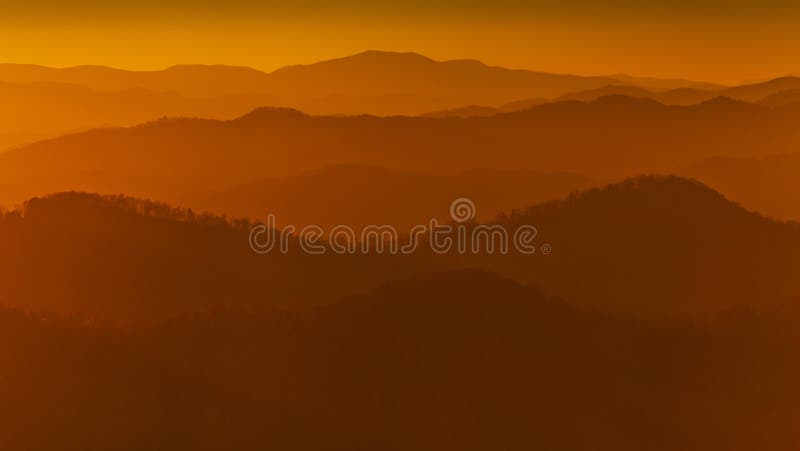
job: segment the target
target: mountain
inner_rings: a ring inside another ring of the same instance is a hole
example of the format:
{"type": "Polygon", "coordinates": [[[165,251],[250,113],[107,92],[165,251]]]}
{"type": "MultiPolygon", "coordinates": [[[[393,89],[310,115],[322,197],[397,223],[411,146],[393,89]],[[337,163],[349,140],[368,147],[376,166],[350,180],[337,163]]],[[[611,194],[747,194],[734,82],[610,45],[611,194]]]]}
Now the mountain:
{"type": "Polygon", "coordinates": [[[545,298],[537,291],[485,272],[473,270],[405,280],[342,299],[324,308],[287,311],[224,311],[180,317],[145,328],[104,328],[53,316],[0,309],[0,342],[15,344],[0,348],[4,407],[0,412],[0,444],[4,449],[69,450],[142,450],[157,444],[170,450],[269,449],[320,450],[362,449],[421,450],[548,449],[618,451],[735,449],[739,450],[790,449],[797,444],[795,424],[800,396],[797,388],[800,316],[796,304],[774,309],[750,308],[731,310],[704,320],[638,320],[590,311],[545,298]]]}
{"type": "Polygon", "coordinates": [[[443,221],[450,221],[449,210],[451,201],[466,196],[477,205],[479,219],[488,220],[501,213],[523,205],[531,205],[547,200],[564,197],[570,193],[598,185],[597,181],[573,174],[508,171],[474,170],[452,175],[440,175],[398,171],[360,165],[337,165],[307,172],[294,176],[259,181],[217,192],[199,194],[182,199],[180,203],[205,210],[241,217],[263,219],[268,212],[275,214],[278,224],[308,225],[315,224],[329,230],[336,225],[343,224],[359,229],[371,224],[389,224],[401,230],[409,230],[416,224],[428,224],[433,217],[443,221]]]}
{"type": "Polygon", "coordinates": [[[655,93],[642,87],[619,85],[610,85],[601,88],[565,94],[554,100],[557,101],[572,101],[591,102],[600,98],[610,96],[625,96],[635,98],[651,98],[655,93]]]}
{"type": "Polygon", "coordinates": [[[781,91],[775,94],[771,94],[760,101],[759,103],[772,107],[780,107],[798,104],[800,104],[800,89],[791,89],[789,90],[781,91]]]}
{"type": "Polygon", "coordinates": [[[263,104],[271,103],[273,99],[265,95],[236,96],[196,99],[173,93],[152,91],[141,88],[129,88],[111,91],[98,91],[79,85],[46,82],[24,83],[25,84],[0,82],[0,96],[3,100],[3,105],[0,109],[0,135],[16,137],[17,141],[9,139],[4,147],[29,141],[29,136],[63,134],[77,130],[111,125],[120,126],[129,126],[166,116],[181,116],[229,119],[240,116],[263,104]]]}
{"type": "Polygon", "coordinates": [[[432,112],[419,115],[423,117],[438,118],[465,117],[483,117],[490,116],[500,113],[498,109],[491,107],[475,105],[469,106],[432,112]]]}
{"type": "MultiPolygon", "coordinates": [[[[19,133],[13,132],[0,134],[0,153],[4,152],[11,149],[43,140],[55,138],[66,133],[63,130],[59,132],[45,133],[47,132],[19,133]]],[[[70,130],[69,133],[74,133],[86,130],[70,130]]]]}
{"type": "Polygon", "coordinates": [[[627,85],[632,85],[655,91],[666,91],[686,88],[690,89],[705,90],[719,90],[727,87],[716,83],[700,82],[682,79],[659,78],[632,76],[624,74],[614,74],[609,76],[627,85]]]}
{"type": "Polygon", "coordinates": [[[519,100],[507,103],[499,106],[498,110],[505,113],[525,110],[545,104],[552,102],[547,99],[543,98],[533,98],[527,99],[519,100]]]}
{"type": "Polygon", "coordinates": [[[571,101],[592,102],[604,97],[615,96],[622,96],[641,99],[650,99],[666,105],[682,105],[687,106],[701,103],[712,99],[720,95],[718,91],[706,90],[690,87],[673,89],[666,91],[655,91],[639,86],[614,84],[596,88],[567,93],[552,99],[534,98],[519,100],[503,104],[496,108],[476,106],[467,107],[428,114],[431,117],[442,117],[455,116],[459,117],[486,116],[503,112],[515,112],[525,110],[545,104],[571,101]]]}
{"type": "MultiPolygon", "coordinates": [[[[485,247],[469,252],[435,253],[424,241],[409,255],[369,252],[317,255],[304,252],[294,238],[288,244],[289,253],[255,254],[248,243],[249,222],[228,220],[162,204],[122,197],[66,193],[30,200],[21,211],[6,213],[0,223],[0,299],[7,306],[113,321],[150,322],[192,312],[231,308],[284,308],[295,305],[320,305],[400,278],[460,268],[484,268],[523,283],[533,283],[547,294],[588,308],[628,315],[698,315],[718,312],[742,304],[769,305],[800,297],[800,283],[794,275],[800,271],[800,224],[776,222],[745,210],[699,182],[673,177],[642,177],[509,212],[488,224],[502,226],[510,236],[524,224],[537,227],[536,254],[487,252],[485,247]]],[[[476,224],[466,223],[466,234],[476,224]]]]}
{"type": "Polygon", "coordinates": [[[752,102],[757,102],[771,95],[784,91],[796,89],[800,89],[800,77],[792,76],[787,76],[760,83],[739,86],[729,88],[720,92],[720,95],[722,95],[741,100],[752,102]]]}
{"type": "Polygon", "coordinates": [[[602,88],[563,95],[555,100],[560,101],[567,101],[572,100],[590,102],[606,96],[620,95],[637,98],[651,99],[666,105],[692,105],[706,102],[718,97],[723,97],[727,96],[726,91],[720,91],[702,90],[694,88],[679,88],[667,91],[658,92],[632,86],[607,86],[602,88]]]}
{"type": "Polygon", "coordinates": [[[263,108],[231,121],[191,119],[167,119],[128,128],[99,129],[42,142],[0,154],[0,204],[11,206],[33,196],[68,190],[126,194],[176,202],[194,194],[228,190],[236,186],[270,178],[285,177],[331,165],[359,164],[406,172],[453,174],[477,168],[532,172],[568,172],[606,180],[644,173],[667,172],[722,153],[736,157],[750,158],[795,151],[800,141],[797,129],[800,111],[789,108],[778,109],[722,99],[685,107],[663,105],[653,101],[613,95],[590,103],[565,102],[543,105],[524,111],[481,118],[359,117],[313,117],[292,110],[263,108]]]}
{"type": "Polygon", "coordinates": [[[170,92],[197,98],[259,93],[265,93],[264,86],[268,79],[268,75],[260,71],[246,67],[219,65],[178,65],[163,70],[149,71],[132,71],[100,66],[80,66],[64,68],[53,68],[35,65],[13,64],[0,64],[0,82],[24,84],[35,82],[44,82],[79,85],[95,90],[106,91],[118,91],[137,88],[157,92],[170,92]]]}
{"type": "Polygon", "coordinates": [[[534,242],[537,247],[549,245],[549,253],[494,255],[479,253],[473,257],[453,256],[447,263],[490,269],[518,280],[535,284],[549,294],[604,311],[608,310],[639,315],[673,315],[716,312],[760,299],[766,303],[786,301],[800,297],[800,281],[793,275],[800,273],[800,223],[777,222],[748,211],[698,182],[674,177],[661,176],[637,178],[580,193],[561,200],[543,203],[515,213],[494,223],[512,232],[524,225],[532,225],[539,230],[534,242]]]}
{"type": "MultiPolygon", "coordinates": [[[[693,86],[687,86],[664,90],[656,90],[638,85],[624,85],[614,84],[565,94],[552,99],[551,102],[572,101],[592,102],[603,97],[618,95],[636,98],[651,99],[666,105],[693,105],[709,101],[719,97],[725,97],[746,102],[757,103],[775,107],[788,105],[795,102],[795,90],[800,89],[800,77],[784,77],[763,82],[726,88],[719,86],[698,84],[693,86]]],[[[519,100],[502,105],[498,109],[505,112],[519,111],[548,102],[543,99],[537,99],[519,100]]]]}
{"type": "Polygon", "coordinates": [[[490,105],[504,103],[523,96],[540,96],[549,97],[573,90],[576,86],[591,87],[607,84],[611,79],[600,77],[587,77],[551,74],[489,66],[474,60],[458,60],[439,62],[414,53],[368,51],[353,56],[302,66],[291,66],[280,69],[270,74],[273,90],[280,92],[301,92],[310,101],[298,105],[300,109],[315,113],[351,113],[370,112],[380,114],[416,114],[468,104],[490,105]],[[394,96],[412,98],[425,108],[400,105],[393,108],[382,104],[392,102],[394,96]],[[337,109],[327,104],[349,95],[356,104],[348,110],[337,109]],[[373,104],[370,110],[365,109],[368,104],[373,104]]]}
{"type": "Polygon", "coordinates": [[[681,174],[699,179],[709,186],[735,199],[745,207],[779,219],[800,221],[800,182],[797,175],[800,174],[800,153],[777,155],[759,159],[745,158],[716,157],[676,170],[681,174]]]}
{"type": "Polygon", "coordinates": [[[135,88],[158,92],[171,92],[194,98],[260,94],[273,99],[268,105],[292,107],[314,114],[422,114],[426,112],[454,108],[469,104],[498,105],[522,98],[535,97],[556,97],[564,93],[621,83],[615,78],[553,74],[488,66],[475,60],[436,61],[418,54],[376,51],[368,51],[351,56],[307,65],[289,66],[267,73],[244,67],[191,65],[175,66],[161,71],[128,71],[98,66],[83,66],[59,69],[30,65],[0,64],[0,81],[11,83],[46,82],[76,84],[97,90],[123,90],[135,88]]]}
{"type": "Polygon", "coordinates": [[[295,239],[290,240],[286,253],[274,252],[260,256],[252,250],[249,239],[251,225],[248,221],[233,220],[149,201],[119,196],[103,196],[81,193],[61,193],[30,200],[17,210],[0,214],[0,304],[36,313],[43,312],[106,324],[149,324],[181,315],[223,309],[272,309],[329,302],[345,295],[357,293],[396,278],[408,277],[420,272],[419,264],[412,264],[401,256],[377,255],[352,256],[335,254],[315,255],[303,252],[295,239]]]}

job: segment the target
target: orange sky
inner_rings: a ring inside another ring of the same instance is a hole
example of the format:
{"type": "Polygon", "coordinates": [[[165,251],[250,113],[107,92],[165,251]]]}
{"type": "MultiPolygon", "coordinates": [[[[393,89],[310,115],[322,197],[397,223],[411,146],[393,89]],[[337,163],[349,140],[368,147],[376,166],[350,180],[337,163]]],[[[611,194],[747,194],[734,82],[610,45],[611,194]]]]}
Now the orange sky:
{"type": "Polygon", "coordinates": [[[641,2],[634,0],[591,2],[587,0],[500,0],[489,5],[473,1],[414,1],[375,4],[363,1],[331,2],[303,0],[286,5],[281,2],[233,0],[224,3],[182,0],[112,0],[103,2],[42,0],[10,1],[0,18],[0,62],[21,62],[58,66],[100,64],[132,69],[156,69],[179,63],[215,63],[247,65],[268,71],[287,64],[307,63],[373,49],[419,52],[436,59],[475,58],[491,64],[546,71],[591,74],[625,73],[734,83],[800,72],[800,60],[796,56],[800,43],[800,8],[782,0],[742,1],[701,0],[677,6],[664,0],[641,2]]]}

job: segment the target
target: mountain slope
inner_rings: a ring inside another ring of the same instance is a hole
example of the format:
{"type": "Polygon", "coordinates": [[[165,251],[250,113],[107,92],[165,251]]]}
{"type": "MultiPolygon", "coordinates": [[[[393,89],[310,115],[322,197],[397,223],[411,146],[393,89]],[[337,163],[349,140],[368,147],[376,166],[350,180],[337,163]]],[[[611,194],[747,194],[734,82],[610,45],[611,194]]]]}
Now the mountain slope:
{"type": "Polygon", "coordinates": [[[296,240],[292,239],[287,253],[256,254],[250,247],[249,223],[173,208],[164,204],[117,196],[102,196],[79,193],[63,193],[28,201],[23,208],[0,217],[0,304],[36,312],[49,312],[109,324],[121,323],[146,324],[181,315],[221,309],[270,309],[327,302],[397,278],[415,274],[417,266],[398,256],[313,255],[302,252],[296,240]]]}
{"type": "Polygon", "coordinates": [[[424,273],[431,269],[486,268],[519,281],[534,283],[551,295],[598,309],[640,315],[693,315],[720,311],[741,304],[767,305],[800,297],[800,223],[779,223],[746,211],[700,183],[674,177],[643,177],[513,212],[493,223],[503,226],[511,236],[522,224],[537,227],[534,255],[487,253],[485,247],[461,255],[455,248],[441,256],[422,243],[412,255],[375,255],[374,247],[368,254],[342,255],[330,252],[323,256],[306,253],[292,240],[288,256],[276,252],[259,256],[250,249],[246,223],[228,224],[222,220],[133,199],[76,194],[63,194],[29,202],[22,217],[10,213],[0,223],[0,295],[8,305],[102,318],[148,321],[187,312],[220,308],[267,307],[321,303],[408,275],[424,273]]]}
{"type": "MultiPolygon", "coordinates": [[[[655,90],[645,87],[634,85],[610,85],[592,89],[568,93],[554,98],[552,102],[565,101],[576,101],[591,102],[606,96],[621,95],[636,98],[651,99],[666,105],[693,105],[709,101],[715,98],[724,97],[742,101],[776,107],[788,105],[795,102],[793,94],[800,86],[800,77],[784,77],[763,82],[726,88],[710,86],[687,86],[664,90],[655,90]]],[[[543,99],[516,100],[498,108],[503,111],[508,112],[523,110],[544,103],[543,99]]]]}
{"type": "Polygon", "coordinates": [[[200,192],[217,191],[267,178],[283,177],[331,165],[361,164],[402,171],[452,174],[476,168],[492,168],[500,170],[579,173],[593,178],[608,179],[646,173],[669,171],[723,153],[727,155],[748,158],[793,151],[800,145],[800,110],[789,108],[776,109],[722,99],[686,107],[665,106],[650,100],[617,96],[603,98],[591,103],[566,102],[544,105],[524,111],[482,118],[316,117],[282,109],[261,109],[232,121],[183,119],[165,120],[130,128],[96,130],[41,142],[0,155],[0,202],[10,206],[32,196],[70,189],[106,193],[123,193],[172,201],[200,192]]]}
{"type": "Polygon", "coordinates": [[[788,89],[790,90],[781,91],[766,97],[759,102],[761,104],[773,107],[779,107],[800,104],[800,89],[788,89]]]}
{"type": "Polygon", "coordinates": [[[302,93],[309,100],[298,105],[302,110],[317,113],[352,113],[369,111],[381,114],[416,114],[468,104],[501,104],[523,96],[551,97],[575,89],[602,86],[613,79],[542,73],[488,66],[475,60],[458,60],[438,62],[414,53],[401,53],[369,51],[352,56],[303,66],[290,66],[270,73],[273,91],[302,93]],[[380,102],[392,103],[392,96],[406,96],[419,99],[419,105],[426,104],[425,108],[398,105],[393,108],[382,106],[380,102]],[[361,109],[339,110],[326,106],[326,102],[349,95],[361,109]],[[371,110],[364,109],[369,102],[374,102],[371,110]]]}
{"type": "Polygon", "coordinates": [[[173,93],[153,91],[142,88],[128,88],[120,90],[97,91],[81,85],[47,82],[25,83],[12,83],[0,82],[0,96],[4,100],[0,112],[0,134],[64,133],[78,129],[93,128],[100,126],[129,126],[166,116],[181,116],[228,119],[240,116],[261,105],[272,103],[274,99],[264,95],[232,96],[196,99],[173,93]]]}
{"type": "Polygon", "coordinates": [[[294,107],[314,114],[417,114],[469,104],[498,104],[525,97],[536,96],[553,97],[567,92],[598,87],[617,82],[614,78],[551,74],[487,66],[474,60],[436,61],[414,53],[368,51],[359,54],[313,64],[284,67],[268,74],[247,67],[188,65],[171,67],[161,71],[127,71],[97,66],[83,66],[60,69],[29,65],[0,64],[0,81],[15,83],[46,82],[77,84],[100,90],[120,90],[138,88],[159,92],[172,92],[195,98],[258,94],[267,95],[274,99],[269,105],[294,107]]]}
{"type": "Polygon", "coordinates": [[[745,207],[778,219],[800,221],[800,181],[797,176],[800,172],[800,154],[784,154],[758,159],[716,157],[676,170],[681,174],[699,179],[711,187],[726,194],[739,202],[745,207]]]}
{"type": "Polygon", "coordinates": [[[800,352],[798,308],[735,310],[702,321],[640,321],[584,310],[543,298],[537,291],[480,271],[464,271],[394,283],[355,297],[347,297],[325,308],[283,312],[221,312],[178,318],[147,329],[112,330],[82,326],[67,320],[0,309],[0,342],[15,344],[0,347],[4,409],[0,410],[0,444],[4,449],[71,450],[142,450],[156,443],[171,450],[267,449],[322,450],[360,449],[425,450],[543,449],[616,451],[733,449],[745,451],[793,449],[797,444],[794,424],[800,399],[796,382],[800,372],[795,356],[800,352]]]}
{"type": "Polygon", "coordinates": [[[657,314],[681,314],[722,310],[741,304],[752,304],[757,299],[767,303],[798,298],[800,292],[800,223],[783,223],[770,220],[745,210],[699,182],[673,177],[641,177],[605,187],[587,191],[563,200],[544,203],[516,213],[496,223],[513,232],[522,225],[532,225],[538,229],[535,246],[550,245],[550,254],[478,255],[474,258],[452,258],[454,264],[488,268],[517,279],[534,283],[553,295],[601,309],[648,315],[657,314]]]}
{"type": "Polygon", "coordinates": [[[34,65],[12,64],[0,64],[0,81],[15,83],[47,82],[80,85],[97,90],[113,91],[137,88],[159,92],[171,92],[199,98],[254,93],[264,93],[263,87],[268,78],[267,74],[251,68],[221,65],[180,65],[157,71],[131,71],[101,66],[80,66],[64,68],[53,68],[34,65]]]}

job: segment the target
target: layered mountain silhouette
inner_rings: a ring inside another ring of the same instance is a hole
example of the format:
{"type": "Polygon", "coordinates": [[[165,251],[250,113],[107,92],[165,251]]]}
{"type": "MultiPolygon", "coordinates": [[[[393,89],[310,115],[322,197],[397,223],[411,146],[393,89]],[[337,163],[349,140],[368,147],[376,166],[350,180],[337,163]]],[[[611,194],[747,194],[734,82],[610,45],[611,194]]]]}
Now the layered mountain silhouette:
{"type": "Polygon", "coordinates": [[[726,88],[712,85],[686,86],[663,90],[657,90],[633,84],[616,84],[568,93],[549,99],[540,97],[513,101],[496,107],[476,105],[445,110],[426,114],[431,117],[464,117],[487,116],[504,112],[511,112],[524,110],[547,103],[569,101],[591,102],[606,96],[625,96],[634,98],[651,99],[666,105],[694,105],[709,101],[719,97],[725,97],[746,102],[755,103],[773,107],[780,107],[798,103],[797,93],[800,86],[800,78],[791,76],[758,83],[726,88]]]}
{"type": "MultiPolygon", "coordinates": [[[[60,69],[31,65],[0,64],[0,81],[12,83],[52,82],[82,85],[95,90],[113,91],[137,89],[159,92],[170,92],[193,98],[210,98],[237,95],[269,95],[271,106],[287,106],[315,114],[416,114],[468,104],[496,105],[527,97],[553,98],[566,93],[620,83],[647,86],[664,84],[652,79],[628,77],[623,81],[614,77],[588,77],[492,67],[474,60],[436,61],[415,53],[386,52],[373,50],[342,58],[305,65],[288,66],[268,73],[245,67],[226,66],[182,65],[158,71],[128,71],[98,66],[82,66],[60,69]]],[[[669,80],[663,82],[676,87],[704,85],[682,80],[669,80]]]]}
{"type": "Polygon", "coordinates": [[[788,89],[790,90],[781,91],[775,94],[770,95],[762,99],[760,103],[768,106],[777,107],[800,104],[800,89],[788,89]]]}
{"type": "Polygon", "coordinates": [[[14,345],[0,349],[5,408],[0,411],[0,444],[9,450],[28,446],[40,450],[138,450],[156,443],[172,450],[214,450],[222,448],[289,448],[299,450],[373,449],[502,449],[625,450],[785,449],[796,441],[793,419],[798,413],[800,368],[793,357],[800,351],[798,307],[732,309],[704,320],[636,320],[585,310],[546,298],[532,288],[474,269],[399,282],[316,309],[301,308],[290,311],[224,311],[183,317],[145,329],[121,330],[88,326],[69,320],[0,309],[0,340],[14,345]]]}
{"type": "Polygon", "coordinates": [[[800,174],[800,154],[782,154],[759,159],[716,157],[677,170],[679,173],[702,180],[711,187],[735,199],[745,207],[775,218],[787,220],[800,220],[800,182],[797,175],[800,174]]]}
{"type": "Polygon", "coordinates": [[[487,253],[484,247],[473,253],[436,255],[423,245],[412,255],[351,255],[309,255],[294,242],[287,256],[276,251],[263,257],[252,252],[248,240],[248,222],[233,221],[130,198],[68,193],[29,201],[23,210],[5,217],[0,235],[4,255],[0,295],[6,305],[93,317],[147,321],[198,309],[295,304],[317,304],[386,281],[435,269],[481,267],[542,287],[548,294],[604,310],[632,314],[699,314],[719,311],[741,304],[782,302],[800,295],[800,286],[793,275],[800,271],[800,224],[775,222],[745,210],[700,183],[673,177],[651,177],[631,180],[514,212],[496,221],[512,234],[520,225],[533,225],[539,232],[534,244],[551,246],[552,254],[487,253]]]}
{"type": "Polygon", "coordinates": [[[0,64],[0,80],[4,82],[17,83],[49,82],[79,85],[96,90],[107,91],[117,91],[137,88],[158,92],[171,92],[191,97],[200,98],[243,94],[264,93],[263,86],[266,82],[267,74],[251,68],[246,67],[219,65],[179,65],[156,71],[131,71],[102,66],[80,66],[64,68],[54,68],[36,65],[14,64],[0,64]]]}
{"type": "Polygon", "coordinates": [[[726,88],[711,88],[683,87],[662,91],[657,91],[635,86],[611,85],[596,89],[566,94],[555,99],[556,101],[575,100],[589,102],[605,96],[614,95],[623,95],[631,97],[652,99],[667,105],[691,105],[705,102],[720,97],[725,97],[751,103],[760,103],[770,106],[784,106],[794,102],[788,101],[776,101],[774,96],[785,96],[789,92],[800,88],[800,77],[784,77],[758,83],[726,88]]]}
{"type": "Polygon", "coordinates": [[[153,91],[142,88],[130,88],[101,91],[88,88],[82,85],[49,82],[15,83],[0,82],[0,96],[3,100],[3,105],[0,109],[0,135],[6,135],[6,140],[0,139],[0,152],[15,145],[35,141],[42,135],[48,137],[100,126],[129,126],[166,116],[174,117],[183,116],[223,119],[231,119],[242,115],[261,105],[273,103],[274,99],[267,95],[232,95],[209,98],[192,98],[170,92],[153,91]]]}
{"type": "Polygon", "coordinates": [[[563,200],[548,202],[517,212],[495,223],[513,231],[526,224],[537,227],[536,245],[548,245],[548,254],[486,255],[482,251],[473,258],[454,257],[447,263],[488,268],[519,280],[534,283],[548,293],[602,310],[647,315],[671,315],[724,310],[737,305],[752,304],[756,298],[766,303],[784,302],[800,296],[800,284],[793,275],[800,272],[800,223],[777,222],[748,211],[698,182],[676,177],[650,177],[632,178],[621,183],[587,191],[563,200]]]}
{"type": "Polygon", "coordinates": [[[62,451],[361,450],[759,451],[799,449],[800,362],[800,77],[789,76],[735,86],[624,75],[586,76],[494,67],[474,60],[437,61],[416,53],[369,51],[341,58],[265,71],[236,66],[184,65],[153,71],[131,71],[99,66],[60,68],[0,63],[0,450],[62,451]],[[435,234],[414,227],[439,223],[435,234]],[[344,244],[333,228],[356,239],[344,244]]]}
{"type": "Polygon", "coordinates": [[[331,165],[354,164],[382,167],[393,171],[453,174],[476,168],[521,171],[578,173],[588,177],[607,180],[644,173],[667,172],[722,154],[747,159],[795,151],[800,139],[796,126],[800,113],[797,108],[772,108],[721,98],[691,106],[665,106],[654,101],[613,95],[592,102],[558,102],[523,111],[482,118],[340,117],[309,116],[293,110],[263,108],[231,121],[192,119],[166,119],[129,128],[100,129],[45,141],[0,154],[0,204],[12,206],[34,196],[67,190],[114,193],[176,201],[196,194],[227,190],[266,178],[285,177],[331,165]]]}
{"type": "Polygon", "coordinates": [[[219,309],[278,308],[289,305],[318,304],[397,278],[418,273],[419,264],[412,265],[400,257],[383,256],[315,255],[304,253],[294,238],[283,255],[278,243],[273,253],[258,256],[250,247],[250,223],[171,207],[165,204],[119,196],[103,196],[81,193],[62,193],[28,201],[21,209],[5,214],[0,221],[0,248],[4,256],[0,264],[0,304],[36,312],[50,312],[108,324],[146,324],[185,314],[219,309]]]}
{"type": "Polygon", "coordinates": [[[666,104],[693,105],[721,95],[750,102],[763,101],[770,105],[785,105],[788,101],[773,100],[771,96],[800,87],[797,77],[786,77],[756,84],[728,88],[683,80],[664,80],[626,76],[592,77],[545,73],[488,66],[475,60],[436,61],[415,53],[368,51],[356,55],[307,65],[288,66],[268,73],[245,67],[217,65],[181,65],[158,71],[129,71],[99,66],[56,68],[32,65],[0,64],[0,93],[7,102],[2,110],[0,151],[42,137],[106,125],[125,126],[165,116],[180,116],[229,119],[259,106],[288,107],[319,115],[377,115],[482,116],[525,109],[544,103],[571,100],[592,101],[607,95],[623,95],[653,99],[666,104]]]}

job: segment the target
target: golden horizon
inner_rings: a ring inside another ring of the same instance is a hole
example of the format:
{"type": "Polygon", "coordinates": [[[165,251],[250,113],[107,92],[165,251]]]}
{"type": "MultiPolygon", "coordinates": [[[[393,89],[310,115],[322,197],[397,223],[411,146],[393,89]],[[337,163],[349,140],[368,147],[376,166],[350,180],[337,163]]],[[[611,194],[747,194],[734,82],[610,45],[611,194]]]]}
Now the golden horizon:
{"type": "Polygon", "coordinates": [[[101,3],[86,1],[53,2],[45,1],[9,5],[0,21],[0,39],[11,44],[0,53],[1,62],[38,64],[53,67],[100,65],[130,70],[156,70],[178,64],[219,64],[250,67],[267,72],[289,65],[306,64],[352,55],[368,49],[418,53],[436,60],[475,59],[490,65],[552,73],[587,75],[625,74],[662,78],[678,78],[730,85],[800,73],[793,51],[800,45],[800,31],[796,28],[797,10],[790,3],[774,0],[757,4],[703,0],[693,5],[671,5],[658,1],[645,6],[624,0],[600,3],[581,0],[524,2],[506,1],[487,6],[470,1],[376,5],[355,1],[321,5],[311,0],[285,6],[270,2],[260,4],[239,0],[223,5],[212,2],[189,3],[181,0],[135,3],[124,0],[101,3]]]}

